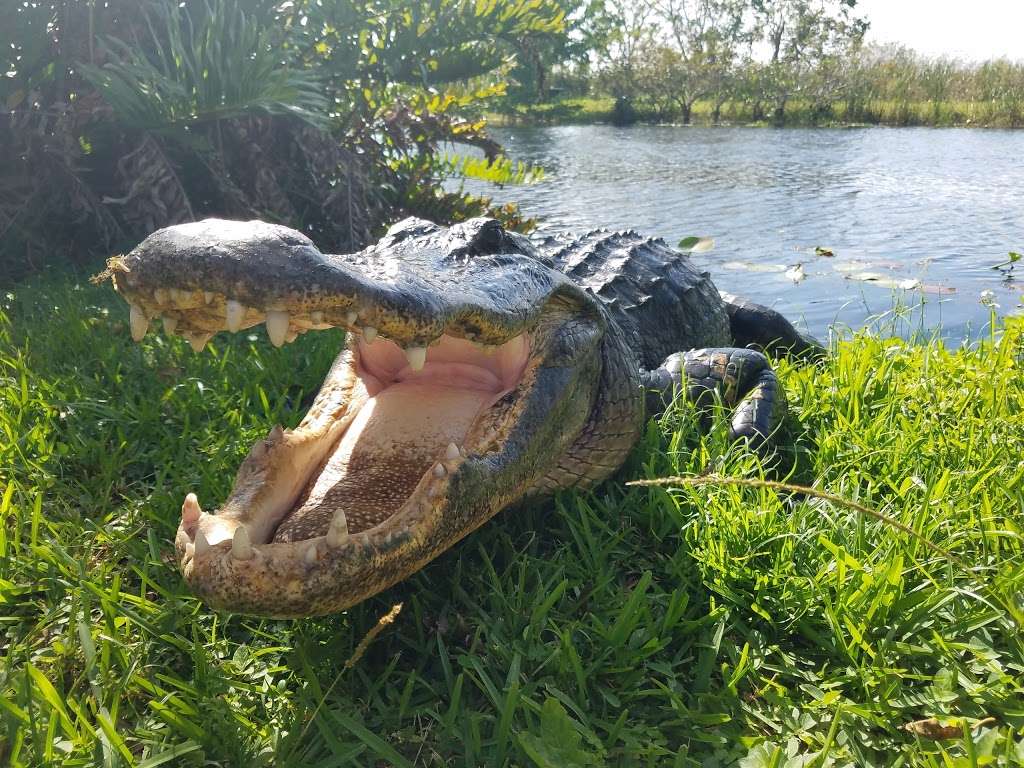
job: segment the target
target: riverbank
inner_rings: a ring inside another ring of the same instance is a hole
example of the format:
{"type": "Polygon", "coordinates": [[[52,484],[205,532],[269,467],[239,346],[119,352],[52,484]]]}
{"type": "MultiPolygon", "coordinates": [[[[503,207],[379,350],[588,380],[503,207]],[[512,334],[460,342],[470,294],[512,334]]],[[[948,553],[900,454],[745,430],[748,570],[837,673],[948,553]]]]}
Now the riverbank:
{"type": "Polygon", "coordinates": [[[0,600],[7,666],[0,680],[0,763],[11,766],[273,764],[661,765],[796,764],[1010,765],[1021,752],[1021,627],[1024,412],[1024,323],[961,350],[864,333],[840,343],[819,367],[778,366],[791,409],[775,471],[744,447],[727,444],[722,413],[704,435],[687,405],[652,424],[626,468],[592,493],[570,493],[492,521],[412,579],[343,614],[293,623],[214,614],[187,592],[174,564],[171,542],[184,493],[194,490],[208,509],[224,498],[247,447],[277,423],[294,427],[342,341],[340,331],[309,334],[278,351],[262,333],[216,336],[201,355],[156,331],[133,345],[125,305],[108,290],[81,284],[36,281],[0,296],[0,600]],[[628,480],[706,473],[743,478],[779,477],[817,489],[810,495],[713,483],[672,489],[627,487],[628,480]],[[398,602],[403,610],[349,670],[344,665],[370,630],[398,602]],[[866,506],[890,523],[816,495],[818,490],[866,506]]]}
{"type": "MultiPolygon", "coordinates": [[[[873,125],[900,127],[939,127],[1024,128],[1024,113],[1007,110],[992,102],[915,102],[871,101],[853,111],[844,103],[837,103],[824,112],[809,103],[795,100],[787,104],[782,121],[769,117],[756,118],[750,103],[725,102],[715,120],[715,105],[709,101],[699,101],[694,104],[690,122],[696,125],[727,125],[803,127],[851,127],[873,125]]],[[[522,125],[548,125],[616,123],[615,100],[609,97],[583,97],[566,99],[533,105],[519,105],[511,110],[488,113],[488,122],[495,126],[522,125]]],[[[639,108],[634,115],[637,123],[682,123],[678,114],[656,112],[639,108]]]]}

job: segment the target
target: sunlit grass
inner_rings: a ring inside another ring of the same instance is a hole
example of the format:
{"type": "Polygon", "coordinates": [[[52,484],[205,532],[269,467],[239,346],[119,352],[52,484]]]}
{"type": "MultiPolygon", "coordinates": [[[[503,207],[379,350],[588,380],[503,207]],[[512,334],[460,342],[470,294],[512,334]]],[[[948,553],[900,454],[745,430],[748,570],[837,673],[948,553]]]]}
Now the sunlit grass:
{"type": "Polygon", "coordinates": [[[1024,506],[1024,330],[1020,322],[964,351],[864,335],[845,341],[819,367],[779,366],[792,405],[781,452],[766,471],[757,456],[725,441],[722,419],[703,437],[686,405],[654,424],[620,475],[589,493],[574,493],[499,517],[410,580],[344,614],[302,622],[266,621],[211,612],[187,593],[170,557],[183,494],[192,489],[209,508],[225,496],[248,445],[277,422],[294,426],[342,340],[338,332],[310,335],[278,351],[262,335],[217,336],[203,354],[154,332],[139,346],[128,340],[125,308],[108,290],[46,282],[16,288],[0,314],[0,648],[0,765],[354,765],[959,766],[1024,764],[1024,660],[1020,523],[1024,506]],[[911,534],[821,498],[741,486],[626,487],[627,480],[706,473],[784,479],[853,500],[911,528],[911,534]],[[397,602],[404,608],[348,670],[345,666],[364,637],[397,602]],[[934,742],[903,727],[935,717],[958,737],[934,742]],[[939,556],[922,538],[955,556],[939,556]]]}
{"type": "MultiPolygon", "coordinates": [[[[844,102],[835,102],[826,113],[807,100],[793,99],[786,103],[784,123],[791,126],[873,124],[896,126],[930,126],[943,127],[962,126],[1014,128],[1024,125],[1020,104],[1007,105],[994,101],[916,101],[870,100],[851,113],[844,102]]],[[[515,119],[529,123],[582,124],[609,122],[613,121],[614,99],[607,97],[573,97],[549,103],[517,105],[512,113],[495,113],[488,118],[492,125],[504,125],[515,119]]],[[[726,124],[773,124],[772,105],[764,104],[765,116],[756,122],[750,102],[727,101],[722,105],[718,120],[726,124]]],[[[696,125],[706,125],[714,122],[714,102],[699,99],[693,106],[691,120],[696,125]]],[[[637,117],[640,121],[661,122],[679,122],[681,118],[676,114],[659,115],[638,105],[637,117]]]]}

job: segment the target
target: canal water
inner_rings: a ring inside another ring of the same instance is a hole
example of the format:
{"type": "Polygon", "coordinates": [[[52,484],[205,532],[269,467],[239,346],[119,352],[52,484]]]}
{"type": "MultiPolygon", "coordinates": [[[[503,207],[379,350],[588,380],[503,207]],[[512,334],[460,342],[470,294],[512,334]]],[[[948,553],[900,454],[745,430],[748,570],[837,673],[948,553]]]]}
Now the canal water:
{"type": "Polygon", "coordinates": [[[517,201],[525,214],[539,219],[539,232],[601,228],[632,228],[676,243],[687,237],[711,238],[714,246],[691,257],[710,272],[719,288],[778,308],[824,339],[831,330],[893,320],[894,307],[902,319],[895,328],[902,334],[938,329],[949,341],[985,334],[993,304],[999,314],[1020,313],[1024,288],[1024,259],[1013,269],[992,269],[1013,251],[1024,252],[1024,132],[966,129],[895,128],[789,129],[590,125],[580,126],[505,128],[492,131],[512,159],[542,166],[546,176],[537,184],[499,188],[468,181],[466,190],[491,195],[497,202],[517,201]]]}

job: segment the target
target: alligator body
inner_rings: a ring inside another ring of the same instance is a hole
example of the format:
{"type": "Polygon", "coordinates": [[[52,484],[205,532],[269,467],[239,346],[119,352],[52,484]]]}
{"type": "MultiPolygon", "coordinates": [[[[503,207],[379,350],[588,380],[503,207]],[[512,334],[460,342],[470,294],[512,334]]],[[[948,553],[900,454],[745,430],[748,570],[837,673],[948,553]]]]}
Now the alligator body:
{"type": "Polygon", "coordinates": [[[772,341],[799,352],[815,346],[773,310],[719,294],[709,277],[660,240],[603,231],[536,244],[486,218],[446,227],[410,218],[394,226],[378,244],[353,255],[323,255],[304,234],[274,224],[212,220],[160,229],[109,268],[116,288],[129,303],[132,335],[139,341],[158,317],[167,331],[182,334],[200,351],[214,333],[262,324],[277,347],[305,332],[342,326],[348,338],[309,411],[295,430],[276,429],[255,444],[239,469],[233,491],[214,515],[202,511],[194,494],[186,496],[175,544],[181,571],[193,590],[212,605],[236,612],[285,617],[316,615],[344,609],[410,575],[503,509],[515,502],[601,481],[620,466],[640,435],[646,418],[679,388],[696,401],[718,394],[735,409],[731,427],[736,438],[767,440],[786,407],[766,357],[745,345],[772,341]]]}

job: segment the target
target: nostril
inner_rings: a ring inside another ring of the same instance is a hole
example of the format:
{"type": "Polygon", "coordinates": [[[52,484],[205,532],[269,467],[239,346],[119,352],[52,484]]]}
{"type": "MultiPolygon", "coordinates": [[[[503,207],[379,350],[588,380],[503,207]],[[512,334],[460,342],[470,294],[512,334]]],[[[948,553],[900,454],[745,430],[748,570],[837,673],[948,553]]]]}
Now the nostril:
{"type": "Polygon", "coordinates": [[[499,222],[492,219],[483,223],[476,235],[473,239],[472,244],[476,250],[486,253],[492,253],[499,250],[503,246],[505,233],[503,228],[499,222]]]}

